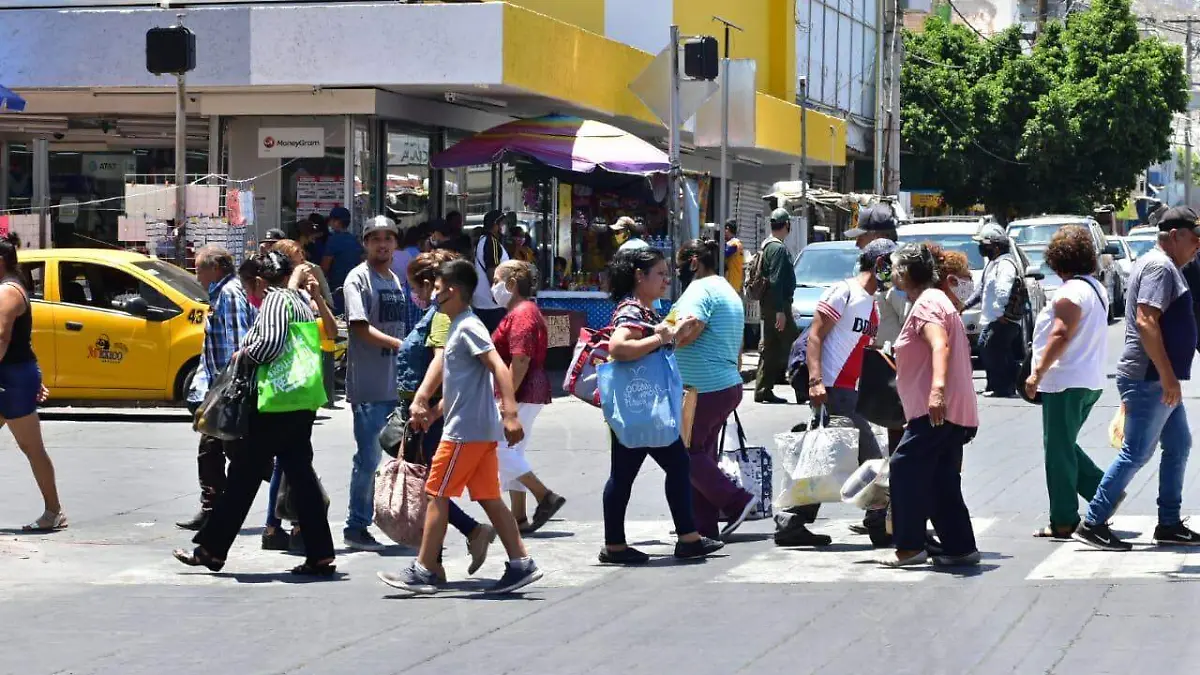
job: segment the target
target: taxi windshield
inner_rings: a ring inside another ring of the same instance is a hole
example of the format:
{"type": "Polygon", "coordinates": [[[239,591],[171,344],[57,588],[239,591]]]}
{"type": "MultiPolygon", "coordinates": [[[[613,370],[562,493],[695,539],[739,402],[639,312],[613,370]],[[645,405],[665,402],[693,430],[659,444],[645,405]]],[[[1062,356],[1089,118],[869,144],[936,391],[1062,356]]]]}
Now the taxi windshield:
{"type": "Polygon", "coordinates": [[[207,292],[192,275],[174,265],[158,260],[145,260],[132,263],[137,267],[164,282],[193,301],[201,303],[208,304],[209,300],[207,292]]]}

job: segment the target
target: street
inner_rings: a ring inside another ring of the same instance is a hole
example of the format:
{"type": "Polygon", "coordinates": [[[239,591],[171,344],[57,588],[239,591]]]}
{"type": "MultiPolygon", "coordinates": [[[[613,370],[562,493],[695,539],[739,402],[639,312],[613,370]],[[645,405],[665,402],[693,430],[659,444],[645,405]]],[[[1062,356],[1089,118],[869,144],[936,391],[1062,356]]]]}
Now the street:
{"type": "MultiPolygon", "coordinates": [[[[321,414],[314,436],[316,467],[331,498],[339,577],[336,581],[297,583],[285,570],[300,561],[293,556],[259,550],[266,484],[222,574],[197,571],[170,559],[173,547],[190,547],[190,535],[173,525],[197,509],[196,438],[185,415],[131,410],[73,421],[71,412],[53,409],[44,429],[71,527],[55,535],[25,536],[18,529],[42,510],[29,468],[6,432],[0,441],[0,619],[7,648],[0,651],[0,673],[39,674],[380,673],[656,673],[924,673],[1196,673],[1197,629],[1191,622],[1200,596],[1200,576],[1200,555],[1147,546],[1156,521],[1157,459],[1138,475],[1113,529],[1139,535],[1135,552],[1107,553],[1029,536],[1047,520],[1039,409],[1019,400],[980,400],[982,426],[964,461],[964,492],[985,561],[967,572],[878,568],[867,538],[850,534],[846,526],[862,516],[846,505],[828,505],[815,529],[835,538],[829,549],[778,549],[771,543],[771,521],[748,522],[720,554],[700,564],[677,564],[670,556],[673,539],[658,467],[646,462],[627,516],[630,541],[656,557],[645,568],[602,567],[595,561],[602,542],[601,493],[608,470],[608,439],[599,411],[561,397],[538,418],[530,459],[543,482],[569,499],[559,518],[526,542],[546,577],[522,594],[493,598],[474,593],[502,573],[503,550],[497,542],[476,578],[467,577],[465,543],[455,531],[448,533],[446,565],[453,590],[430,598],[411,598],[379,583],[374,573],[406,566],[415,551],[395,545],[383,554],[342,552],[340,546],[353,446],[349,408],[321,414]]],[[[753,405],[749,388],[740,411],[752,444],[772,445],[772,435],[808,418],[803,407],[753,405]]],[[[1082,433],[1081,444],[1103,468],[1113,458],[1106,431],[1118,400],[1111,382],[1082,433]]],[[[1200,502],[1194,461],[1185,486],[1185,514],[1200,502]]],[[[1123,323],[1109,327],[1109,364],[1119,356],[1123,323]]],[[[1196,406],[1200,386],[1185,382],[1185,405],[1196,406]]]]}

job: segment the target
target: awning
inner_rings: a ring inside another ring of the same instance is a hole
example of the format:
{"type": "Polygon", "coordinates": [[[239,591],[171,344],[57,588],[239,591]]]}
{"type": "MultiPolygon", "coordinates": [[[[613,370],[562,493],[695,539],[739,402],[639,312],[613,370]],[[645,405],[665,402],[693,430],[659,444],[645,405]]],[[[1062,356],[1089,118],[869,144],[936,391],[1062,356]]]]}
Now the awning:
{"type": "Polygon", "coordinates": [[[598,169],[613,173],[645,175],[669,170],[670,164],[666,154],[652,145],[611,125],[566,115],[549,115],[506,123],[471,136],[431,158],[430,163],[433,168],[443,169],[502,162],[514,157],[527,158],[556,169],[578,173],[592,173],[598,169]]]}
{"type": "Polygon", "coordinates": [[[11,90],[1,85],[0,86],[0,112],[8,110],[11,111],[19,112],[24,110],[26,103],[24,99],[11,90]]]}

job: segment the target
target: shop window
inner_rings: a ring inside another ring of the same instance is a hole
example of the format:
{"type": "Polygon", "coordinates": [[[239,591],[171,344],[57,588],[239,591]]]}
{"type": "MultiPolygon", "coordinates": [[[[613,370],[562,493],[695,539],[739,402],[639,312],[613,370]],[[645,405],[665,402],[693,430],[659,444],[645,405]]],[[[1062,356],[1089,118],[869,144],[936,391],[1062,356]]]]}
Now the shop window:
{"type": "Polygon", "coordinates": [[[384,213],[396,221],[401,228],[428,220],[434,216],[435,210],[430,198],[429,170],[430,140],[429,135],[408,133],[389,127],[387,133],[387,167],[385,181],[384,213]]]}
{"type": "Polygon", "coordinates": [[[181,309],[152,286],[123,271],[104,265],[88,263],[60,263],[60,296],[63,303],[108,310],[119,309],[123,302],[133,297],[141,297],[152,307],[176,313],[181,309]]]}
{"type": "Polygon", "coordinates": [[[37,262],[35,263],[19,263],[19,274],[23,284],[28,291],[31,298],[39,300],[44,299],[44,284],[45,262],[37,262]]]}
{"type": "Polygon", "coordinates": [[[326,216],[333,207],[345,205],[345,147],[327,147],[325,156],[318,158],[299,158],[285,162],[281,169],[281,228],[292,237],[298,236],[294,226],[299,219],[306,218],[313,212],[326,216]]]}

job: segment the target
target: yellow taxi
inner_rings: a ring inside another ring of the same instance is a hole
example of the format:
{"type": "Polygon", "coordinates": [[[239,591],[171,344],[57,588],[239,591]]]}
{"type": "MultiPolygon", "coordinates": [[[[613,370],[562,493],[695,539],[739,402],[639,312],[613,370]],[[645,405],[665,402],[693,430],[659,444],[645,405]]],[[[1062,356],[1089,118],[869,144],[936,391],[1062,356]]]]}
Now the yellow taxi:
{"type": "Polygon", "coordinates": [[[93,249],[54,249],[46,250],[23,250],[19,253],[21,273],[30,292],[33,323],[33,347],[52,399],[183,401],[198,363],[209,306],[207,292],[191,274],[167,262],[128,251],[93,249]]]}

